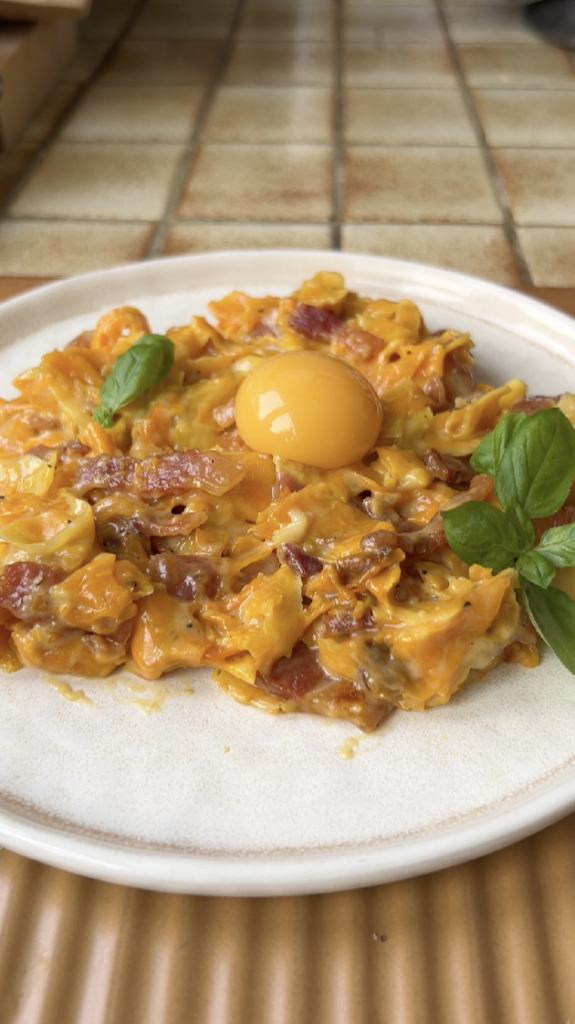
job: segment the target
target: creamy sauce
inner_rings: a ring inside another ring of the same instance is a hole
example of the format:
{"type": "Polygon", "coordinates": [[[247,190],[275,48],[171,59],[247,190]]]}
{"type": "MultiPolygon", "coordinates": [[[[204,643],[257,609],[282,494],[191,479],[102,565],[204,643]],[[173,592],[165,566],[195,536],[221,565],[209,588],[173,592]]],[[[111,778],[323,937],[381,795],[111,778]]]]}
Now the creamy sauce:
{"type": "Polygon", "coordinates": [[[67,700],[76,703],[83,703],[92,706],[94,702],[80,689],[75,690],[64,681],[56,677],[44,673],[43,677],[48,684],[67,700]]]}

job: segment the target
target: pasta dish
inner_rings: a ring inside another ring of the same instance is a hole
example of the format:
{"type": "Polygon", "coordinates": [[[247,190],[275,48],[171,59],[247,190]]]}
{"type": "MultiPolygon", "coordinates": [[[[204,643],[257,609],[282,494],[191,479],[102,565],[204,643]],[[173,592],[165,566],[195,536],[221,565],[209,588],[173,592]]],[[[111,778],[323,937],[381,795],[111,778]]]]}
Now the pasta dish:
{"type": "MultiPolygon", "coordinates": [[[[494,502],[492,477],[474,472],[468,458],[507,410],[529,410],[525,383],[513,379],[500,388],[474,382],[470,336],[448,328],[430,333],[413,302],[363,298],[348,290],[339,274],[322,272],[286,298],[253,298],[236,291],[208,306],[212,323],[200,316],[166,332],[173,358],[130,402],[103,408],[121,358],[154,336],[143,313],[128,307],[107,312],[96,325],[16,378],[18,397],[0,404],[0,665],[9,672],[23,665],[57,674],[104,677],[120,666],[150,681],[181,668],[212,667],[216,682],[238,700],[271,711],[299,711],[346,719],[368,731],[395,709],[421,709],[440,704],[502,661],[537,665],[536,634],[517,598],[517,572],[466,565],[447,545],[441,512],[469,501],[494,502]],[[319,372],[333,372],[333,382],[320,387],[311,373],[318,359],[319,372]],[[303,417],[297,447],[294,422],[303,417]]],[[[572,418],[571,396],[549,400],[572,418]]]]}

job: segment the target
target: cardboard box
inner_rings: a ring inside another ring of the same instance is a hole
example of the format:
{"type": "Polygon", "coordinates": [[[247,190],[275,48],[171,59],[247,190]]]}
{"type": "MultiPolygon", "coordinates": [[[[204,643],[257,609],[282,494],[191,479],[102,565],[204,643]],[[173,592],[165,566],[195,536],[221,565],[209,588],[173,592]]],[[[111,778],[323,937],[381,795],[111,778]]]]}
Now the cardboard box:
{"type": "Polygon", "coordinates": [[[36,21],[51,20],[63,18],[82,18],[88,15],[92,0],[0,0],[0,19],[7,19],[19,21],[36,21]]]}
{"type": "Polygon", "coordinates": [[[63,19],[28,25],[0,23],[0,74],[3,86],[0,101],[0,149],[7,149],[15,142],[37,110],[43,103],[73,57],[77,46],[77,25],[72,19],[63,19]]]}

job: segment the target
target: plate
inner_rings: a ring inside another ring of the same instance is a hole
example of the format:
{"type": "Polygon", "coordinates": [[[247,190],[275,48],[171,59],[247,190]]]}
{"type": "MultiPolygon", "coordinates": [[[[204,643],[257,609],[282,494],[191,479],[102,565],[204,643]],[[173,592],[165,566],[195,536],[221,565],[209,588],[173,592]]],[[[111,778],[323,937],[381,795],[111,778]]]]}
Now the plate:
{"type": "MultiPolygon", "coordinates": [[[[180,672],[159,683],[145,683],[123,672],[107,681],[61,680],[26,670],[0,678],[0,842],[13,850],[51,864],[105,880],[161,890],[219,895],[291,894],[334,890],[383,882],[444,867],[490,851],[526,835],[568,812],[575,804],[575,687],[573,679],[547,651],[536,671],[503,666],[444,706],[421,714],[397,712],[372,736],[359,735],[349,724],[300,715],[274,716],[235,704],[212,683],[207,672],[180,672]]],[[[567,317],[515,292],[450,272],[392,260],[335,253],[291,252],[221,253],[139,264],[56,283],[0,307],[4,397],[10,397],[9,377],[35,363],[41,353],[92,327],[100,313],[123,303],[141,307],[158,333],[205,310],[206,302],[237,288],[256,294],[286,294],[322,268],[342,272],[351,288],[372,297],[411,298],[420,305],[430,330],[450,327],[470,331],[476,343],[477,379],[497,384],[519,375],[539,394],[575,390],[575,323],[567,317]]]]}

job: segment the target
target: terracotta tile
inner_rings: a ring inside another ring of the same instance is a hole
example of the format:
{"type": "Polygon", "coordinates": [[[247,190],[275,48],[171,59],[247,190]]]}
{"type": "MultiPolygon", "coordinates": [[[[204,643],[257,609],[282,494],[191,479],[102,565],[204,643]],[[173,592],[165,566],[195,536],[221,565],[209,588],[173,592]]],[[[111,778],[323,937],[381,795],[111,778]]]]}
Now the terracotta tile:
{"type": "Polygon", "coordinates": [[[166,1],[159,4],[148,4],[131,29],[130,36],[131,40],[226,39],[232,23],[233,7],[198,6],[194,4],[183,5],[166,1]]]}
{"type": "Polygon", "coordinates": [[[500,170],[514,219],[518,225],[559,226],[575,226],[575,149],[569,150],[550,149],[542,150],[518,149],[500,149],[493,152],[500,170]]]}
{"type": "Polygon", "coordinates": [[[173,145],[115,144],[103,143],[89,144],[55,143],[37,167],[9,210],[11,216],[21,218],[52,218],[102,220],[154,220],[162,215],[182,152],[181,147],[173,145]]]}
{"type": "Polygon", "coordinates": [[[387,256],[446,268],[495,281],[503,285],[514,286],[521,283],[521,278],[510,246],[501,227],[469,225],[414,225],[410,224],[392,225],[367,225],[345,224],[342,229],[344,251],[387,256]]]}
{"type": "Polygon", "coordinates": [[[68,84],[81,85],[88,81],[100,66],[110,49],[112,44],[110,40],[98,40],[94,41],[81,41],[74,57],[61,79],[59,84],[68,84]]]}
{"type": "Polygon", "coordinates": [[[205,93],[205,88],[176,86],[170,87],[103,87],[95,86],[87,94],[66,124],[60,137],[63,142],[185,142],[190,139],[205,93]]]}
{"type": "Polygon", "coordinates": [[[225,81],[230,84],[253,85],[292,85],[331,86],[334,78],[335,56],[333,46],[313,43],[281,43],[275,42],[265,43],[241,42],[236,45],[225,76],[225,81]]]}
{"type": "Polygon", "coordinates": [[[351,43],[363,42],[378,43],[386,43],[398,41],[407,42],[433,42],[443,38],[442,26],[435,10],[409,6],[391,7],[353,7],[349,8],[344,17],[343,36],[344,40],[351,43]]]}
{"type": "Polygon", "coordinates": [[[204,140],[214,142],[282,143],[331,143],[333,136],[334,126],[333,93],[328,89],[299,87],[285,88],[269,88],[225,86],[220,89],[211,110],[203,135],[204,140]]]}
{"type": "Polygon", "coordinates": [[[140,260],[145,256],[153,229],[152,224],[109,224],[78,222],[15,221],[0,221],[0,275],[64,276],[93,271],[120,264],[140,260]]]}
{"type": "Polygon", "coordinates": [[[102,3],[93,5],[88,18],[79,22],[79,35],[81,40],[104,40],[115,41],[123,30],[128,22],[133,10],[133,4],[113,2],[115,3],[102,3]]]}
{"type": "Polygon", "coordinates": [[[457,81],[446,46],[442,43],[414,44],[398,42],[394,44],[376,46],[362,45],[348,45],[344,47],[344,82],[348,87],[396,86],[406,88],[426,87],[435,88],[457,88],[457,81]]]}
{"type": "Polygon", "coordinates": [[[347,152],[346,220],[355,221],[396,222],[500,223],[501,215],[493,194],[480,152],[476,150],[458,148],[406,148],[350,147],[347,152]]]}
{"type": "Polygon", "coordinates": [[[283,40],[326,43],[334,38],[334,19],[330,8],[300,7],[294,10],[277,8],[270,9],[263,5],[258,8],[253,8],[245,12],[238,30],[238,39],[245,41],[283,41],[283,40]]]}
{"type": "Polygon", "coordinates": [[[546,45],[494,44],[461,45],[457,48],[467,82],[473,88],[504,87],[508,88],[567,89],[575,88],[575,70],[564,52],[546,45]]]}
{"type": "Polygon", "coordinates": [[[215,223],[190,222],[177,224],[169,230],[163,255],[181,255],[190,253],[236,249],[272,249],[276,248],[317,249],[331,249],[331,226],[327,224],[247,223],[243,222],[215,223]]]}
{"type": "Polygon", "coordinates": [[[6,153],[0,154],[0,203],[4,202],[11,190],[15,186],[30,163],[37,150],[37,145],[28,143],[19,143],[6,153]]]}
{"type": "Polygon", "coordinates": [[[51,92],[45,103],[28,126],[22,137],[22,142],[43,142],[56,126],[63,114],[78,92],[78,85],[57,85],[51,92]]]}
{"type": "Polygon", "coordinates": [[[331,215],[332,152],[330,147],[296,145],[290,146],[209,145],[201,147],[197,161],[191,172],[178,212],[178,216],[191,219],[325,222],[331,215]]]}
{"type": "Polygon", "coordinates": [[[519,240],[535,285],[543,287],[565,287],[575,289],[575,227],[529,227],[518,229],[519,240]]]}
{"type": "Polygon", "coordinates": [[[349,143],[382,144],[394,146],[421,145],[475,146],[477,142],[460,91],[453,90],[391,89],[350,89],[345,92],[345,138],[349,143]]]}
{"type": "Polygon", "coordinates": [[[120,46],[104,70],[98,84],[127,86],[144,85],[203,85],[210,81],[217,66],[221,53],[222,43],[211,41],[177,40],[138,41],[128,40],[120,46]]]}
{"type": "Polygon", "coordinates": [[[486,90],[474,92],[475,103],[489,144],[494,147],[575,148],[575,91],[563,90],[486,90]]]}
{"type": "Polygon", "coordinates": [[[507,8],[500,6],[471,5],[464,7],[448,8],[445,12],[449,33],[455,43],[521,43],[528,44],[541,43],[541,39],[527,24],[519,7],[507,8]]]}

